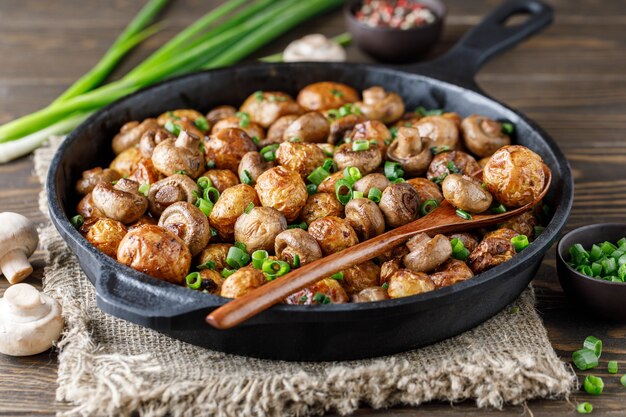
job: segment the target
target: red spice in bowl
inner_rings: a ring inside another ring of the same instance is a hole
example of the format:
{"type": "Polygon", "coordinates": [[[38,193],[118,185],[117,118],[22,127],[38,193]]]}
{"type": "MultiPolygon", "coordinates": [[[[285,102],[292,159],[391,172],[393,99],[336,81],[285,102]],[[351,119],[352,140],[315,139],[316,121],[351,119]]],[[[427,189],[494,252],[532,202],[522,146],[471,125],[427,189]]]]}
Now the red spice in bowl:
{"type": "Polygon", "coordinates": [[[438,17],[427,6],[419,2],[408,0],[364,0],[359,9],[354,13],[357,20],[366,25],[372,27],[383,27],[400,29],[404,30],[416,27],[423,26],[433,23],[438,17]]]}

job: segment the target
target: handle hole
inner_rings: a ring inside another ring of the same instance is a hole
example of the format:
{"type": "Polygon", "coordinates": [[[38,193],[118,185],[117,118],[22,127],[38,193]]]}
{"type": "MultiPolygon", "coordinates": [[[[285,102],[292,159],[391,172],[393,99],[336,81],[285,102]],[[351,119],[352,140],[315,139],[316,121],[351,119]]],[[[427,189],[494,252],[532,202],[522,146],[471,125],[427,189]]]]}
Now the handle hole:
{"type": "Polygon", "coordinates": [[[531,13],[525,12],[520,12],[511,16],[501,23],[503,26],[508,27],[515,27],[520,26],[524,24],[529,20],[532,15],[531,13]]]}

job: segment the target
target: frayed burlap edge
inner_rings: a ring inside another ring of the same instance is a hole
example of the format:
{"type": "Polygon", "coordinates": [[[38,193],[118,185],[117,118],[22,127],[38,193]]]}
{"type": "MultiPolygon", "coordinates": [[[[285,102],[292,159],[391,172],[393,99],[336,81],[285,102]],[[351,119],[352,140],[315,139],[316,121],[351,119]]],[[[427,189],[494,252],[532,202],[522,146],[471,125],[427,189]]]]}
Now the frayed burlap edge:
{"type": "MultiPolygon", "coordinates": [[[[143,416],[176,416],[213,415],[218,417],[243,416],[293,416],[320,415],[330,411],[345,415],[355,411],[362,402],[376,409],[398,404],[415,405],[434,400],[453,402],[474,398],[478,407],[501,407],[505,404],[521,404],[532,398],[566,398],[576,384],[575,374],[559,360],[547,341],[547,335],[534,308],[534,293],[529,289],[514,304],[522,314],[534,314],[539,325],[536,330],[547,345],[530,352],[521,353],[505,349],[486,356],[481,350],[463,358],[463,362],[453,359],[440,359],[436,367],[416,370],[400,356],[368,361],[362,366],[330,364],[322,377],[313,378],[311,374],[303,371],[288,375],[247,376],[217,375],[202,381],[168,380],[155,384],[162,367],[151,355],[125,355],[102,352],[93,340],[88,316],[62,275],[49,279],[49,273],[63,266],[73,256],[51,224],[41,230],[42,247],[47,251],[47,265],[44,272],[44,289],[61,303],[66,324],[64,335],[59,344],[59,367],[57,400],[72,402],[76,407],[59,415],[72,416],[82,415],[129,416],[138,413],[143,416]]],[[[43,183],[53,151],[47,147],[36,151],[35,164],[36,173],[43,183]]],[[[43,191],[40,197],[40,207],[47,216],[49,207],[43,191]]],[[[60,138],[51,138],[53,149],[60,138]]]]}

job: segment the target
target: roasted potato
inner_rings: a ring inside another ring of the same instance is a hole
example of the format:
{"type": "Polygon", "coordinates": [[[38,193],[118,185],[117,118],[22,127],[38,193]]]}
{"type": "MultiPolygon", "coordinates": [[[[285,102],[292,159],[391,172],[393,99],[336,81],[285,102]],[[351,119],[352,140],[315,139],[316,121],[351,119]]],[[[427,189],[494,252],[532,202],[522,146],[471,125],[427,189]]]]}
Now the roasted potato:
{"type": "Polygon", "coordinates": [[[539,225],[537,219],[533,213],[530,211],[521,214],[507,221],[500,225],[500,227],[510,229],[522,235],[526,235],[529,239],[534,237],[534,233],[535,227],[539,225]]]}
{"type": "Polygon", "coordinates": [[[469,176],[457,174],[450,174],[442,181],[442,191],[445,199],[455,207],[471,213],[481,213],[489,209],[493,200],[491,193],[483,188],[481,183],[469,176]]]}
{"type": "Polygon", "coordinates": [[[308,196],[305,183],[297,172],[279,166],[268,170],[258,177],[255,187],[262,205],[266,207],[272,207],[276,209],[284,215],[288,222],[295,220],[306,203],[308,196]]]}
{"type": "Polygon", "coordinates": [[[136,169],[138,164],[141,160],[143,158],[139,149],[135,147],[131,147],[123,151],[116,156],[109,166],[109,168],[119,173],[123,177],[127,177],[136,169]]]}
{"type": "Polygon", "coordinates": [[[475,159],[470,155],[461,151],[442,152],[434,157],[427,171],[427,178],[432,181],[440,183],[444,180],[447,175],[454,173],[471,176],[481,169],[475,159]]]}
{"type": "Polygon", "coordinates": [[[254,188],[245,184],[240,184],[235,186],[228,188],[222,193],[212,209],[209,219],[211,226],[215,228],[222,239],[230,241],[234,238],[234,228],[238,217],[242,215],[249,204],[252,203],[256,206],[260,205],[259,198],[254,188]]]}
{"type": "Polygon", "coordinates": [[[437,288],[453,285],[471,278],[474,276],[472,270],[467,266],[465,262],[451,258],[439,267],[437,268],[436,272],[430,275],[431,278],[437,288]]]}
{"type": "Polygon", "coordinates": [[[270,91],[264,91],[262,92],[256,92],[248,97],[241,106],[240,111],[248,114],[251,121],[256,122],[264,128],[267,128],[282,116],[293,114],[299,115],[302,111],[299,105],[295,102],[291,96],[282,92],[270,91]]]}
{"type": "Polygon", "coordinates": [[[234,172],[228,169],[212,169],[203,173],[201,176],[207,177],[212,183],[215,188],[221,193],[226,189],[233,186],[239,184],[239,180],[234,172]]]}
{"type": "Polygon", "coordinates": [[[106,218],[101,218],[96,221],[89,229],[86,235],[87,240],[91,243],[98,249],[110,257],[117,258],[117,250],[122,240],[128,231],[126,227],[121,222],[106,218]]]}
{"type": "Polygon", "coordinates": [[[434,290],[436,287],[431,278],[427,275],[421,272],[415,272],[405,269],[398,269],[389,279],[388,293],[391,298],[400,298],[419,294],[434,290]]]}
{"type": "Polygon", "coordinates": [[[261,286],[267,281],[262,271],[256,269],[251,266],[247,266],[240,269],[231,275],[223,282],[220,295],[223,297],[232,298],[238,298],[243,296],[252,290],[261,286]]]}
{"type": "Polygon", "coordinates": [[[216,169],[227,169],[237,173],[238,166],[244,154],[251,151],[256,151],[256,146],[249,136],[243,130],[236,128],[225,128],[215,134],[210,136],[208,140],[204,142],[205,155],[207,161],[213,161],[216,169]]]}
{"type": "Polygon", "coordinates": [[[311,305],[312,304],[336,304],[348,302],[348,296],[339,282],[330,278],[326,278],[289,296],[285,300],[285,304],[311,305]]]}
{"type": "Polygon", "coordinates": [[[349,224],[345,220],[335,216],[329,216],[316,220],[309,225],[308,232],[319,244],[322,252],[325,256],[345,249],[358,243],[358,238],[355,232],[349,224]]]}
{"type": "Polygon", "coordinates": [[[81,199],[77,205],[77,213],[81,215],[84,219],[93,218],[97,218],[106,217],[95,205],[93,201],[93,196],[91,192],[90,192],[81,199]]]}
{"type": "Polygon", "coordinates": [[[501,228],[486,234],[483,238],[479,245],[470,254],[467,261],[468,265],[476,275],[477,274],[496,266],[511,259],[516,254],[511,239],[519,234],[511,229],[501,228]]]}
{"type": "Polygon", "coordinates": [[[136,169],[135,169],[128,178],[134,181],[141,185],[146,184],[152,184],[164,178],[164,175],[159,172],[154,166],[151,159],[143,159],[138,162],[136,169]]]}
{"type": "Polygon", "coordinates": [[[196,267],[203,265],[206,265],[212,262],[215,270],[221,270],[227,267],[226,258],[229,250],[232,245],[223,243],[210,243],[199,253],[196,259],[196,267]]]}
{"type": "Polygon", "coordinates": [[[211,134],[214,135],[220,131],[229,128],[237,128],[242,130],[251,138],[256,138],[258,142],[265,138],[265,130],[259,124],[249,120],[243,119],[239,116],[235,115],[224,118],[215,124],[211,130],[211,134]]]}
{"type": "Polygon", "coordinates": [[[273,251],[276,236],[287,229],[287,222],[284,216],[276,209],[269,207],[255,207],[247,213],[242,214],[237,220],[234,227],[234,235],[235,241],[243,243],[249,253],[259,250],[273,251]]]}
{"type": "Polygon", "coordinates": [[[335,184],[343,178],[343,171],[338,171],[325,178],[319,185],[317,189],[318,193],[330,193],[335,195],[335,184]]]}
{"type": "Polygon", "coordinates": [[[443,195],[441,191],[437,185],[431,181],[425,178],[414,178],[404,181],[410,185],[415,189],[419,196],[419,198],[422,203],[428,200],[434,200],[440,203],[443,199],[443,195]]]}
{"type": "Polygon", "coordinates": [[[318,82],[304,87],[299,93],[297,97],[297,103],[306,110],[311,111],[320,111],[338,108],[346,104],[356,102],[359,98],[357,91],[345,84],[333,82],[318,82]]]}
{"type": "Polygon", "coordinates": [[[376,286],[363,289],[363,290],[358,293],[352,296],[352,302],[358,303],[365,302],[381,301],[384,300],[389,299],[389,294],[388,296],[387,290],[381,287],[376,286]]]}
{"type": "Polygon", "coordinates": [[[380,267],[371,261],[367,261],[342,271],[343,278],[339,281],[348,295],[353,295],[367,288],[377,286],[379,282],[380,272],[380,267]]]}
{"type": "Polygon", "coordinates": [[[323,164],[326,157],[323,151],[317,145],[312,143],[290,142],[282,142],[279,146],[276,152],[276,161],[285,168],[298,173],[304,179],[316,169],[323,164]]]}
{"type": "Polygon", "coordinates": [[[344,206],[339,202],[334,194],[326,193],[317,193],[309,196],[304,207],[302,209],[299,216],[300,220],[309,224],[318,219],[328,216],[342,217],[344,212],[344,206]]]}

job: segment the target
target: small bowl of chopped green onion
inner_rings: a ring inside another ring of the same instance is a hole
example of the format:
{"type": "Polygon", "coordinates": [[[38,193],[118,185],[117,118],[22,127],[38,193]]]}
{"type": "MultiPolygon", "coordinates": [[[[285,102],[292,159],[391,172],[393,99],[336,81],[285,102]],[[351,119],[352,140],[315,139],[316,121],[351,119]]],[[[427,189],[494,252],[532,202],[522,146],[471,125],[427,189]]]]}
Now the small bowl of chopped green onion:
{"type": "Polygon", "coordinates": [[[566,234],[560,241],[557,248],[557,268],[560,283],[565,292],[587,307],[592,312],[605,317],[614,321],[626,322],[626,224],[614,223],[605,223],[585,226],[573,230],[566,234]]]}

